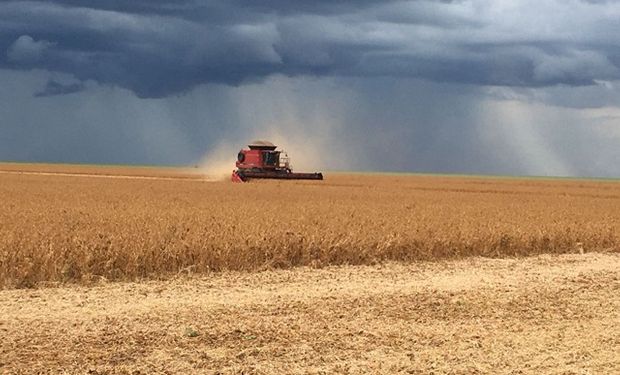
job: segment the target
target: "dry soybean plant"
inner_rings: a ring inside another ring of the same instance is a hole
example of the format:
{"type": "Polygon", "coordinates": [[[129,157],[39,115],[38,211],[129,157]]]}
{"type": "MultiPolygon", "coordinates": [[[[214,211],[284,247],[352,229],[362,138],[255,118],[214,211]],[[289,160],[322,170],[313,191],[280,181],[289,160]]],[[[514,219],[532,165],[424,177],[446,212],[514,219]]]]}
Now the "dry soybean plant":
{"type": "MultiPolygon", "coordinates": [[[[345,264],[371,264],[384,261],[412,261],[474,256],[503,257],[535,254],[619,250],[620,208],[620,183],[576,180],[496,179],[491,178],[389,175],[327,175],[326,181],[257,181],[246,184],[205,181],[201,179],[115,179],[72,176],[2,174],[0,180],[0,288],[35,286],[43,282],[91,282],[95,280],[128,280],[171,277],[180,273],[202,273],[225,270],[256,270],[302,266],[318,267],[345,264]]],[[[166,170],[156,170],[154,176],[165,176],[166,170]]],[[[108,173],[98,168],[97,174],[108,173]]]]}

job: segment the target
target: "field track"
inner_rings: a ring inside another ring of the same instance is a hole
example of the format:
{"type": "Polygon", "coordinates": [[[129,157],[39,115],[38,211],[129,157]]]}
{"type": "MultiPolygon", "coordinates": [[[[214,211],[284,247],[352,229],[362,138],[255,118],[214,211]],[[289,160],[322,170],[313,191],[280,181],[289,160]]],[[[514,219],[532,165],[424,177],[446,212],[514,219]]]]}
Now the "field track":
{"type": "Polygon", "coordinates": [[[527,374],[620,374],[620,274],[620,254],[546,255],[516,259],[477,259],[407,264],[389,263],[381,266],[331,267],[318,270],[305,268],[250,273],[226,272],[206,277],[180,276],[172,280],[137,283],[107,283],[93,287],[73,286],[27,290],[0,290],[0,372],[17,373],[162,374],[166,373],[245,374],[304,373],[527,374]]]}
{"type": "Polygon", "coordinates": [[[21,171],[0,170],[0,174],[24,175],[45,176],[70,177],[98,178],[113,179],[145,180],[167,180],[172,181],[176,180],[204,182],[213,180],[199,175],[192,177],[188,176],[184,177],[148,176],[134,175],[110,174],[77,173],[51,172],[21,171]]]}
{"type": "Polygon", "coordinates": [[[0,163],[0,175],[11,175],[34,176],[99,178],[110,179],[149,180],[169,180],[173,181],[177,180],[190,181],[208,181],[212,179],[205,175],[200,169],[196,168],[153,167],[143,166],[119,166],[67,164],[39,164],[17,163],[0,163]]]}

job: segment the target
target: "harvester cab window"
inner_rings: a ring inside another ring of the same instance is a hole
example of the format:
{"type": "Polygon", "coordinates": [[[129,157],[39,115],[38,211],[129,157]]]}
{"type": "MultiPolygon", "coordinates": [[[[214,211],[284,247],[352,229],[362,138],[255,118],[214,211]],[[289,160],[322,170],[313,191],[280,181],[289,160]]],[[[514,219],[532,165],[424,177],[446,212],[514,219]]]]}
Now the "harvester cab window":
{"type": "Polygon", "coordinates": [[[264,164],[267,165],[276,165],[278,161],[277,152],[264,152],[263,155],[264,164]]]}

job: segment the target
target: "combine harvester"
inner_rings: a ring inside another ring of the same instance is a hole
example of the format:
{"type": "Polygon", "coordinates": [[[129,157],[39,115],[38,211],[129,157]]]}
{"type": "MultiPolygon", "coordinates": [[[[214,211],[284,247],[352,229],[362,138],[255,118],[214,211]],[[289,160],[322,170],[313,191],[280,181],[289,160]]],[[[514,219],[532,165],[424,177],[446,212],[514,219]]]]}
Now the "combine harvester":
{"type": "Polygon", "coordinates": [[[311,173],[293,173],[289,158],[285,151],[276,151],[277,146],[270,142],[264,141],[255,141],[248,145],[249,149],[243,149],[238,153],[236,165],[237,169],[232,172],[231,180],[234,182],[246,182],[251,179],[284,179],[323,180],[323,176],[321,172],[311,173]]]}

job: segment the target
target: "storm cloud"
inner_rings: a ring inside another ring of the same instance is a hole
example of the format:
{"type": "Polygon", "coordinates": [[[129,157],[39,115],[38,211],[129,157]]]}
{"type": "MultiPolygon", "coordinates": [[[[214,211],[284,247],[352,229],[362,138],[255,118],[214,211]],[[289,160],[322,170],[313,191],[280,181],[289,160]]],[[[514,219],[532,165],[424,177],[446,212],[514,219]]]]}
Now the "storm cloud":
{"type": "Polygon", "coordinates": [[[106,163],[199,164],[206,154],[225,160],[252,138],[267,138],[290,149],[296,168],[327,169],[620,177],[620,41],[620,2],[584,0],[444,0],[383,1],[367,0],[306,1],[192,0],[85,0],[0,1],[0,160],[106,163]]]}
{"type": "Polygon", "coordinates": [[[423,78],[437,82],[454,82],[479,85],[534,87],[558,85],[591,85],[600,80],[619,79],[620,51],[616,37],[620,31],[620,5],[616,2],[533,0],[511,1],[481,0],[459,1],[228,1],[220,0],[202,1],[182,0],[136,1],[57,0],[53,1],[7,1],[0,4],[0,51],[4,50],[0,66],[10,69],[43,69],[70,74],[82,81],[91,80],[132,90],[140,97],[162,97],[186,92],[203,83],[241,84],[263,79],[273,74],[364,77],[375,76],[423,78]]]}

